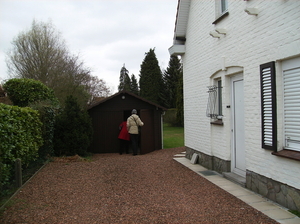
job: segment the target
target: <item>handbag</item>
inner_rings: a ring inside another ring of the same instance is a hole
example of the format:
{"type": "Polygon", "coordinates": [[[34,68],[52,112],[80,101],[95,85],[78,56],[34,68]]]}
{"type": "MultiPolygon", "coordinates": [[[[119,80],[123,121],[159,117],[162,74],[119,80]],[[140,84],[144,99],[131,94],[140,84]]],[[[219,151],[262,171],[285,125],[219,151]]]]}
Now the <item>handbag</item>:
{"type": "Polygon", "coordinates": [[[138,125],[134,117],[132,117],[134,120],[138,128],[138,134],[140,134],[141,130],[141,126],[138,125]]]}

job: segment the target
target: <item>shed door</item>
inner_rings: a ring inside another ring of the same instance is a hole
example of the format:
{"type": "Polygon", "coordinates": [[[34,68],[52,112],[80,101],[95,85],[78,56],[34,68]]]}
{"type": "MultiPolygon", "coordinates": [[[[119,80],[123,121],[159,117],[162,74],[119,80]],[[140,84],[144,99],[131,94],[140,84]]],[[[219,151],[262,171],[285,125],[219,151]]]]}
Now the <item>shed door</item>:
{"type": "Polygon", "coordinates": [[[154,125],[154,114],[153,110],[147,109],[142,109],[140,112],[140,117],[144,125],[141,129],[141,135],[140,152],[141,154],[145,154],[151,152],[155,150],[155,144],[154,125]]]}

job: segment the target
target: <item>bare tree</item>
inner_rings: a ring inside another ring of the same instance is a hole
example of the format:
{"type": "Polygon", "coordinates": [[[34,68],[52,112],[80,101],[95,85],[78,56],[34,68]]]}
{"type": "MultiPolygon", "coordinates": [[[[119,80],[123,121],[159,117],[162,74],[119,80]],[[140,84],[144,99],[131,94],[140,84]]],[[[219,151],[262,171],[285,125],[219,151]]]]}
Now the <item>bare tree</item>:
{"type": "Polygon", "coordinates": [[[45,23],[42,22],[38,23],[34,20],[30,30],[24,32],[20,32],[18,36],[12,41],[13,48],[8,52],[7,63],[10,75],[15,77],[36,79],[46,84],[51,86],[54,79],[63,71],[65,71],[67,64],[65,60],[68,54],[65,43],[62,39],[60,34],[56,31],[51,22],[45,23]]]}
{"type": "Polygon", "coordinates": [[[89,79],[87,84],[85,85],[88,87],[87,92],[89,92],[91,97],[89,100],[89,104],[91,104],[96,99],[100,98],[104,98],[110,96],[112,93],[111,89],[108,87],[107,86],[105,81],[95,76],[90,76],[90,79],[89,79]]]}
{"type": "MultiPolygon", "coordinates": [[[[70,54],[65,42],[62,38],[60,33],[56,30],[52,23],[37,22],[34,20],[31,27],[28,31],[21,32],[12,42],[13,48],[7,53],[7,64],[9,71],[9,75],[12,77],[27,78],[38,80],[54,90],[56,96],[63,104],[68,95],[72,95],[78,98],[78,100],[82,106],[87,104],[91,100],[93,92],[89,90],[95,87],[89,86],[94,84],[90,81],[94,79],[91,75],[91,70],[85,66],[78,56],[70,54]]],[[[103,89],[109,89],[104,85],[103,89]]],[[[105,82],[102,83],[98,82],[98,84],[105,84],[105,82]]],[[[105,94],[110,94],[108,90],[105,94]]]]}

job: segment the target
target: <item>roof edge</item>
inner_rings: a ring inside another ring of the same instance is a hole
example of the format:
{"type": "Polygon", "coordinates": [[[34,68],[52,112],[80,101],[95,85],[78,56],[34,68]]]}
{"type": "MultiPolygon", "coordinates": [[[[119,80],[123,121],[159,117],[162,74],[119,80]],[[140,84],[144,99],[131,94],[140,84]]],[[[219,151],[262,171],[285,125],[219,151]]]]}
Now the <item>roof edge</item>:
{"type": "Polygon", "coordinates": [[[128,91],[120,91],[116,93],[111,96],[104,99],[91,105],[86,109],[89,110],[100,104],[101,104],[113,98],[123,94],[127,94],[132,96],[143,101],[148,103],[161,109],[165,111],[168,110],[168,109],[159,105],[148,100],[128,91]]]}
{"type": "Polygon", "coordinates": [[[177,12],[176,17],[174,33],[174,42],[176,42],[178,36],[180,38],[185,38],[186,34],[187,25],[188,21],[190,8],[191,0],[178,0],[177,12]]]}

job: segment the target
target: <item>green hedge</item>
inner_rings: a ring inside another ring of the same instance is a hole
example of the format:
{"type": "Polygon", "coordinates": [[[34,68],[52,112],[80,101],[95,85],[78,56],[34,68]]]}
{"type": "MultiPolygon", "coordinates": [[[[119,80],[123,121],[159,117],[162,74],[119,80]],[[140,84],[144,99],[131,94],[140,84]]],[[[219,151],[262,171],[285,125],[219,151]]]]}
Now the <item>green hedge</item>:
{"type": "Polygon", "coordinates": [[[0,182],[2,185],[6,184],[11,176],[11,170],[13,170],[14,163],[17,158],[20,158],[22,161],[22,165],[26,166],[27,165],[38,157],[38,151],[43,143],[42,134],[41,127],[42,129],[42,124],[40,120],[38,111],[32,109],[27,107],[23,108],[7,105],[0,103],[0,160],[0,169],[1,171],[0,182]]]}
{"type": "Polygon", "coordinates": [[[43,124],[42,129],[43,145],[40,147],[38,152],[40,161],[45,161],[49,159],[53,154],[54,153],[53,146],[54,130],[55,120],[57,108],[47,104],[39,103],[37,104],[31,105],[31,108],[38,111],[40,115],[40,119],[43,124]]]}
{"type": "Polygon", "coordinates": [[[19,79],[15,78],[7,81],[3,86],[8,96],[13,103],[13,104],[17,106],[24,107],[29,106],[29,104],[34,103],[45,101],[50,101],[52,105],[58,105],[58,101],[54,94],[53,90],[49,88],[41,82],[36,80],[30,79],[19,79]]]}

